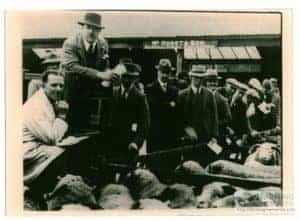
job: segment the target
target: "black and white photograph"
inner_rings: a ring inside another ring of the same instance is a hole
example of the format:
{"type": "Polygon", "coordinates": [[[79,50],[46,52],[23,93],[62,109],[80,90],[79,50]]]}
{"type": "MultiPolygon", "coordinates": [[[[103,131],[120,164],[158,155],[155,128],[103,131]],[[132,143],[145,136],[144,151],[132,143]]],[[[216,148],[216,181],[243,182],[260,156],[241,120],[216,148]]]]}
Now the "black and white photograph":
{"type": "Polygon", "coordinates": [[[200,213],[205,210],[213,212],[224,207],[233,210],[252,208],[282,208],[292,192],[284,190],[283,176],[291,171],[284,168],[284,153],[290,147],[283,144],[283,123],[284,101],[283,82],[289,73],[283,70],[283,11],[208,11],[92,10],[57,10],[53,11],[9,12],[18,14],[21,37],[21,49],[18,53],[21,59],[19,74],[21,78],[21,142],[18,147],[22,153],[20,174],[22,186],[20,191],[23,202],[23,210],[27,212],[100,212],[104,210],[115,211],[167,211],[171,213],[179,209],[200,213]]]}

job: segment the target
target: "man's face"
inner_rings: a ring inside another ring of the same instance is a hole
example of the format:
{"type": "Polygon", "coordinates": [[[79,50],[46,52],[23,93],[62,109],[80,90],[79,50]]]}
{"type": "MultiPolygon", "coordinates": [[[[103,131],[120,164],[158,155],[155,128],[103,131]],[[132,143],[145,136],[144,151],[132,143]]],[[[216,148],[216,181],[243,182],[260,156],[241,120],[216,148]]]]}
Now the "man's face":
{"type": "Polygon", "coordinates": [[[84,38],[87,42],[91,43],[95,42],[98,37],[99,33],[100,33],[100,29],[97,28],[93,26],[85,24],[85,25],[82,26],[82,33],[84,38]]]}
{"type": "Polygon", "coordinates": [[[271,84],[272,88],[274,89],[278,88],[278,83],[276,81],[272,81],[271,84]]]}
{"type": "Polygon", "coordinates": [[[55,101],[59,100],[61,98],[64,87],[64,79],[62,76],[51,74],[50,75],[49,73],[47,82],[44,83],[44,90],[47,96],[50,100],[55,101]]]}
{"type": "Polygon", "coordinates": [[[206,86],[213,91],[215,91],[218,87],[218,80],[216,79],[207,79],[206,82],[206,86]]]}
{"type": "Polygon", "coordinates": [[[158,77],[161,82],[166,83],[168,81],[169,73],[161,71],[162,70],[158,70],[158,77]]]}
{"type": "Polygon", "coordinates": [[[194,85],[197,89],[198,88],[202,85],[202,78],[192,76],[191,78],[191,82],[193,86],[194,85]]]}

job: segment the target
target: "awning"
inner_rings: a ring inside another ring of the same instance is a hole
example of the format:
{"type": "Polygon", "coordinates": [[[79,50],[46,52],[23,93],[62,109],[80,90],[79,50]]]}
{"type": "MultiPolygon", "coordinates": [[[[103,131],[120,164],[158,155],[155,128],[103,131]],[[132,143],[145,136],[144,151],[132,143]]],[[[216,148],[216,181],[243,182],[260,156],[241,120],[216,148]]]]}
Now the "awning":
{"type": "Polygon", "coordinates": [[[255,46],[249,46],[223,47],[213,47],[193,46],[188,46],[184,47],[184,58],[187,59],[213,60],[259,60],[262,58],[261,57],[258,50],[255,46]]]}

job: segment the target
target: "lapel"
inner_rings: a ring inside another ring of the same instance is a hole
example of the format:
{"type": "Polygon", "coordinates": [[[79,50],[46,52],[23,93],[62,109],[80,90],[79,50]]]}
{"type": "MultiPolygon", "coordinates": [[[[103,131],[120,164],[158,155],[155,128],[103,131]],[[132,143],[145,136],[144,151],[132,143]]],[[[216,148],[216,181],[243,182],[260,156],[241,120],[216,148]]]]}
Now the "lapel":
{"type": "Polygon", "coordinates": [[[162,88],[159,82],[158,81],[157,79],[154,84],[154,89],[156,92],[157,97],[159,98],[164,96],[165,94],[165,93],[162,88]]]}
{"type": "Polygon", "coordinates": [[[128,102],[135,102],[136,99],[135,99],[137,91],[137,90],[134,84],[133,84],[131,88],[130,88],[128,92],[128,96],[126,100],[128,102]]]}
{"type": "MultiPolygon", "coordinates": [[[[77,46],[78,52],[82,59],[83,63],[83,65],[86,65],[86,57],[85,48],[82,35],[80,34],[78,34],[77,37],[77,46]]],[[[103,59],[104,52],[105,48],[103,44],[99,38],[98,37],[96,45],[97,53],[97,64],[99,60],[103,59]]]]}
{"type": "Polygon", "coordinates": [[[85,49],[82,35],[80,34],[79,33],[77,40],[78,38],[77,46],[78,44],[78,52],[82,59],[83,63],[84,67],[85,66],[87,65],[86,60],[85,49]]]}
{"type": "Polygon", "coordinates": [[[203,106],[206,106],[206,99],[207,101],[206,96],[206,88],[202,87],[200,94],[199,94],[201,102],[200,103],[200,112],[202,113],[206,111],[204,111],[205,107],[203,106]]]}
{"type": "MultiPolygon", "coordinates": [[[[43,115],[47,117],[47,120],[52,121],[55,119],[55,115],[54,108],[50,101],[46,95],[43,89],[40,89],[39,91],[39,95],[37,95],[41,98],[39,99],[41,102],[41,106],[45,107],[44,108],[44,113],[43,115]]],[[[43,109],[42,107],[41,109],[43,109]]]]}
{"type": "Polygon", "coordinates": [[[184,110],[184,115],[188,115],[189,113],[189,108],[190,110],[192,100],[194,95],[191,87],[189,87],[189,88],[186,95],[185,99],[184,110]]]}
{"type": "Polygon", "coordinates": [[[103,44],[98,38],[97,41],[96,45],[97,51],[97,61],[98,61],[102,59],[103,59],[103,54],[104,56],[103,51],[104,51],[103,44]]]}
{"type": "Polygon", "coordinates": [[[119,103],[121,98],[121,87],[116,87],[118,88],[114,88],[113,91],[113,95],[115,102],[115,103],[119,103]]]}

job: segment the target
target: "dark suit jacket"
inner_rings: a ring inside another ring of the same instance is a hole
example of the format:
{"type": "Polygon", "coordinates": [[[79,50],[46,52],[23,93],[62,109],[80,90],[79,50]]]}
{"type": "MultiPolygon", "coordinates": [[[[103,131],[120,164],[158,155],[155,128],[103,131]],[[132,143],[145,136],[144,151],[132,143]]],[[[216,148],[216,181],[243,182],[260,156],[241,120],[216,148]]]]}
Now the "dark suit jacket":
{"type": "Polygon", "coordinates": [[[226,98],[217,91],[214,94],[215,96],[218,112],[219,125],[220,129],[221,129],[228,125],[232,118],[231,112],[230,110],[230,106],[227,98],[226,98]]]}
{"type": "Polygon", "coordinates": [[[151,123],[147,148],[150,151],[162,150],[163,148],[173,146],[176,142],[176,107],[176,101],[178,94],[178,90],[176,87],[168,85],[165,93],[161,87],[161,86],[157,80],[152,83],[147,85],[145,90],[149,104],[151,117],[151,123]]]}
{"type": "Polygon", "coordinates": [[[61,61],[61,69],[64,71],[66,79],[65,80],[65,96],[67,100],[78,99],[89,97],[94,90],[96,85],[100,85],[99,81],[96,76],[97,72],[105,70],[108,66],[108,45],[105,39],[97,39],[97,47],[96,69],[91,68],[87,67],[87,61],[83,39],[81,34],[78,34],[65,40],[63,47],[61,61]]]}
{"type": "MultiPolygon", "coordinates": [[[[202,88],[201,95],[202,97],[200,106],[197,107],[202,108],[201,112],[198,116],[201,121],[202,125],[204,128],[204,132],[206,137],[203,137],[203,134],[198,134],[198,137],[202,137],[206,141],[213,137],[218,137],[218,119],[217,106],[215,98],[212,92],[206,88],[202,88]]],[[[188,126],[194,127],[196,131],[200,130],[198,128],[193,126],[194,122],[189,119],[192,111],[191,104],[194,94],[191,87],[187,87],[189,88],[180,91],[177,102],[179,116],[178,114],[178,121],[182,121],[179,125],[183,131],[183,129],[188,126]]]]}
{"type": "Polygon", "coordinates": [[[230,125],[230,126],[234,131],[237,136],[240,136],[244,134],[248,134],[250,131],[249,126],[249,122],[246,116],[247,106],[248,105],[244,103],[241,98],[240,98],[236,100],[236,102],[232,105],[231,106],[232,119],[230,125]]]}
{"type": "Polygon", "coordinates": [[[138,91],[134,86],[130,91],[127,99],[124,99],[121,94],[121,88],[114,88],[110,114],[108,123],[109,137],[110,141],[114,147],[119,149],[114,149],[119,152],[126,152],[128,145],[132,142],[136,143],[139,148],[142,146],[143,142],[147,137],[150,123],[150,117],[148,103],[145,95],[138,91]]]}

